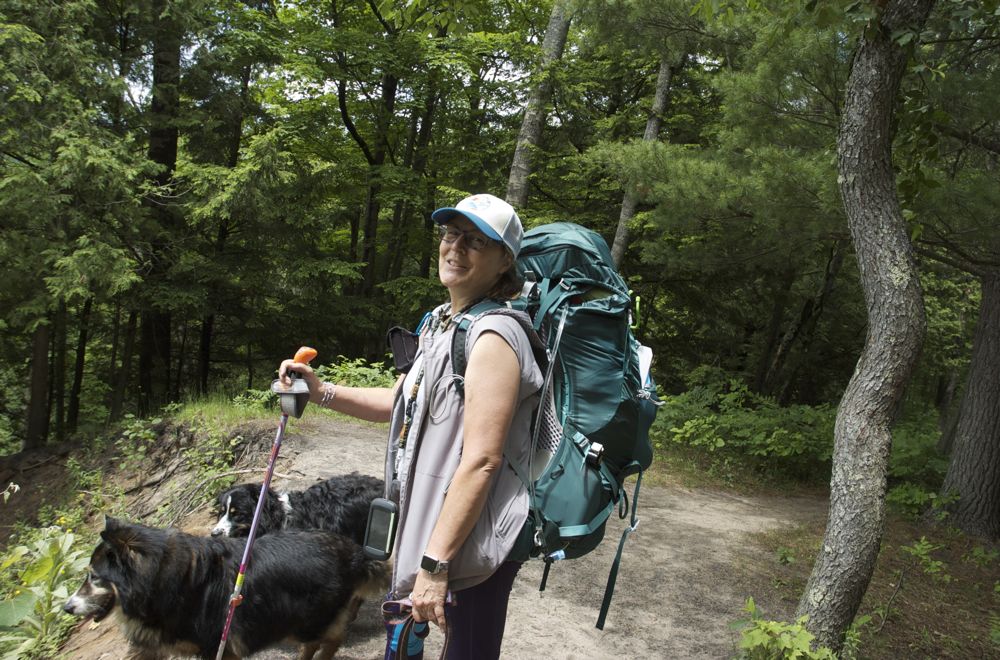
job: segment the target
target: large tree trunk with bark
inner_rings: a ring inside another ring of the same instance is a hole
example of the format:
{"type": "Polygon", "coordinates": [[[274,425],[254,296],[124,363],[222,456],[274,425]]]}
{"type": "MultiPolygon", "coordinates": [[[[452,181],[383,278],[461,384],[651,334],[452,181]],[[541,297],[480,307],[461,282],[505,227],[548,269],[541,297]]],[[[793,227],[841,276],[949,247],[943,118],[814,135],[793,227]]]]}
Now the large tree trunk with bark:
{"type": "MultiPolygon", "coordinates": [[[[661,124],[661,119],[668,100],[674,69],[667,54],[663,54],[661,58],[655,89],[654,98],[645,129],[643,140],[648,142],[657,141],[661,124]]],[[[611,251],[612,257],[616,267],[620,268],[629,242],[629,224],[634,216],[639,196],[633,185],[628,185],[623,200],[618,224],[611,251]]],[[[682,65],[685,58],[681,58],[682,65]]]]}
{"type": "Polygon", "coordinates": [[[892,38],[898,30],[922,30],[934,0],[892,0],[879,6],[880,13],[858,43],[845,92],[845,103],[838,139],[838,162],[840,189],[856,253],[869,321],[865,346],[839,407],[836,420],[829,518],[822,545],[798,608],[798,615],[808,615],[807,626],[819,643],[839,651],[869,584],[884,531],[886,478],[894,416],[922,347],[927,326],[915,260],[897,196],[891,149],[893,112],[908,55],[892,38]]]}
{"type": "Polygon", "coordinates": [[[957,495],[959,499],[946,505],[949,515],[948,522],[970,534],[994,540],[1000,539],[1000,381],[996,378],[1000,371],[1000,270],[990,270],[981,277],[982,294],[979,318],[974,337],[970,368],[953,441],[951,458],[942,489],[943,496],[957,495]]]}
{"type": "Polygon", "coordinates": [[[506,194],[506,201],[517,209],[525,208],[528,197],[528,182],[532,169],[532,151],[539,145],[546,114],[545,109],[551,96],[552,90],[551,68],[553,63],[561,58],[565,45],[571,20],[571,15],[566,6],[564,0],[555,0],[544,38],[541,69],[527,103],[512,162],[506,194]]]}
{"type": "MultiPolygon", "coordinates": [[[[160,166],[154,181],[162,192],[170,189],[177,160],[180,68],[182,32],[177,16],[177,8],[168,0],[154,0],[151,10],[156,17],[153,44],[153,77],[149,118],[150,127],[148,153],[149,159],[160,166]]],[[[154,298],[148,301],[141,323],[139,413],[145,416],[168,400],[170,393],[171,347],[171,315],[160,300],[154,298]]],[[[158,235],[151,240],[151,270],[147,279],[154,288],[161,287],[172,265],[170,248],[180,224],[178,209],[168,195],[155,194],[147,205],[150,215],[156,220],[158,235]]]]}

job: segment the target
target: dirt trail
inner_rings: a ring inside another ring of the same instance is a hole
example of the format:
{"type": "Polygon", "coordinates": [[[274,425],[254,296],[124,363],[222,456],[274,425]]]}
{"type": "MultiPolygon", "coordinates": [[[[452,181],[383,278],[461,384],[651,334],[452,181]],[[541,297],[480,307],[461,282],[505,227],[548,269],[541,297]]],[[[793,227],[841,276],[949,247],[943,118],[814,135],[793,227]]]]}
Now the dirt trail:
{"type": "MultiPolygon", "coordinates": [[[[738,638],[728,624],[739,618],[746,598],[744,563],[753,557],[745,535],[819,519],[825,515],[825,503],[809,498],[739,497],[720,492],[644,486],[640,492],[639,529],[627,541],[612,605],[604,631],[595,628],[606,580],[625,523],[613,515],[602,547],[581,559],[554,564],[545,593],[537,591],[544,564],[531,561],[520,570],[512,595],[503,655],[516,660],[540,657],[557,659],[726,658],[733,656],[738,638]]],[[[277,488],[303,488],[329,476],[355,470],[382,477],[384,427],[346,422],[318,416],[288,432],[277,471],[287,477],[274,479],[277,488]]],[[[384,631],[376,603],[366,603],[338,657],[344,660],[372,660],[383,657],[384,631]]],[[[124,657],[124,643],[112,625],[104,624],[93,630],[85,626],[66,649],[69,658],[104,659],[124,657]]],[[[296,657],[293,647],[271,649],[253,657],[261,660],[284,660],[296,657]]],[[[435,628],[427,642],[426,658],[436,658],[442,638],[435,628]]],[[[201,524],[206,534],[212,522],[206,512],[183,526],[193,532],[201,524]]]]}

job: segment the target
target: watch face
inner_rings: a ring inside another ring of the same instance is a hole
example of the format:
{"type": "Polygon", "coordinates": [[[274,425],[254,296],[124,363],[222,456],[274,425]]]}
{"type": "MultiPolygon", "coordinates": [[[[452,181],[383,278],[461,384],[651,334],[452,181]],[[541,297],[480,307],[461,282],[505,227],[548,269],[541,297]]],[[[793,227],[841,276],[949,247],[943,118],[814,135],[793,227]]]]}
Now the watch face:
{"type": "Polygon", "coordinates": [[[421,561],[421,568],[431,574],[436,574],[448,569],[448,562],[438,560],[424,554],[421,561]]]}

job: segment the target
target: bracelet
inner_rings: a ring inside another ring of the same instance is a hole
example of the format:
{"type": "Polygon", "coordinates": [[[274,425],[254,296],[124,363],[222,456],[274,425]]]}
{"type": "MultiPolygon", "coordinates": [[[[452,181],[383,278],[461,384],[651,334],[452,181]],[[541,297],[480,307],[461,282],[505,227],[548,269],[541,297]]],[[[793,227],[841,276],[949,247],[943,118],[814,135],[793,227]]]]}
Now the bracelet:
{"type": "Polygon", "coordinates": [[[320,402],[320,406],[325,407],[329,407],[329,404],[332,402],[336,395],[336,385],[328,382],[324,382],[321,387],[322,391],[322,397],[320,402]]]}

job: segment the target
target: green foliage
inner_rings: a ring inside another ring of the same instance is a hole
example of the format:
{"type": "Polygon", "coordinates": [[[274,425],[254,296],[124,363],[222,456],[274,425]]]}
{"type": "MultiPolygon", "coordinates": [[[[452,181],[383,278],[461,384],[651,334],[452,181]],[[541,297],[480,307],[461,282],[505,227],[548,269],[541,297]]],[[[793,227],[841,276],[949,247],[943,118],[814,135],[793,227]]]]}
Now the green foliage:
{"type": "Polygon", "coordinates": [[[370,362],[362,358],[350,359],[340,356],[337,362],[321,366],[316,369],[317,376],[323,380],[355,387],[393,387],[399,375],[384,364],[380,363],[370,362]]]}
{"type": "Polygon", "coordinates": [[[662,397],[666,404],[659,410],[653,431],[655,445],[662,450],[664,443],[674,443],[705,450],[716,469],[731,471],[741,464],[745,472],[756,471],[778,480],[790,478],[803,480],[821,478],[826,474],[832,452],[834,411],[828,406],[779,406],[771,399],[754,394],[743,384],[713,369],[703,368],[693,373],[690,388],[682,394],[662,397]]]}
{"type": "Polygon", "coordinates": [[[121,460],[118,468],[128,471],[136,469],[143,461],[153,448],[158,439],[158,434],[155,427],[162,424],[162,417],[149,420],[137,418],[130,414],[125,416],[120,436],[116,443],[116,447],[121,460]]]}
{"type": "Polygon", "coordinates": [[[897,422],[893,429],[893,450],[890,458],[889,475],[891,479],[908,482],[934,489],[940,486],[947,468],[947,459],[937,451],[937,442],[940,434],[937,416],[933,411],[925,411],[897,422]]]}
{"type": "Polygon", "coordinates": [[[77,537],[70,531],[56,525],[35,530],[30,539],[25,539],[7,551],[0,566],[5,597],[0,606],[0,649],[5,660],[53,657],[63,637],[68,631],[73,622],[72,618],[62,612],[62,607],[69,596],[73,584],[89,560],[86,551],[77,547],[77,537]]]}
{"type": "Polygon", "coordinates": [[[737,657],[743,660],[772,660],[797,658],[815,660],[836,660],[836,655],[827,647],[812,648],[815,637],[804,627],[808,617],[802,616],[793,623],[766,620],[751,596],[746,602],[743,610],[749,614],[750,619],[736,622],[731,626],[741,632],[740,653],[737,657]]]}
{"type": "Polygon", "coordinates": [[[887,491],[886,502],[908,518],[915,519],[925,512],[928,508],[936,503],[938,496],[936,491],[928,490],[914,483],[906,482],[892,487],[887,491]]]}
{"type": "Polygon", "coordinates": [[[232,406],[243,411],[258,413],[262,411],[271,411],[277,409],[279,401],[278,394],[269,389],[265,390],[248,390],[232,398],[232,406]]]}
{"type": "Polygon", "coordinates": [[[932,555],[935,550],[940,550],[942,546],[932,543],[926,537],[922,537],[910,546],[901,546],[899,550],[911,556],[924,572],[935,580],[944,583],[950,582],[952,579],[951,575],[947,573],[947,568],[943,561],[935,559],[932,555]]]}
{"type": "Polygon", "coordinates": [[[1000,550],[992,548],[988,549],[980,545],[976,545],[963,559],[968,562],[970,562],[981,568],[986,568],[995,563],[1000,556],[1000,550]]]}
{"type": "Polygon", "coordinates": [[[781,546],[777,548],[777,559],[780,564],[791,564],[796,562],[793,549],[781,546]]]}
{"type": "MultiPolygon", "coordinates": [[[[230,430],[219,428],[208,422],[194,425],[192,430],[197,440],[182,451],[185,464],[193,468],[196,474],[201,479],[214,481],[215,475],[227,471],[233,462],[233,452],[243,439],[240,435],[232,435],[230,430]]],[[[214,492],[213,487],[209,485],[205,492],[214,492]]]]}

